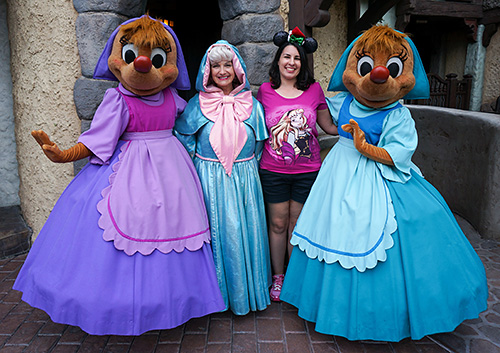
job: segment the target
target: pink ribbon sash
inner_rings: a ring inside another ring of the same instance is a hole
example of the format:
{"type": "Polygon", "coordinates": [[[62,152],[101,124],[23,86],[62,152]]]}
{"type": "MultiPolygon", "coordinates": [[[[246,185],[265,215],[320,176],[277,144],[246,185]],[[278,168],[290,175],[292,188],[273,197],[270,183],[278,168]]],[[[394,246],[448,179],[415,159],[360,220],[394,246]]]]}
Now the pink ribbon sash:
{"type": "Polygon", "coordinates": [[[200,92],[200,107],[203,114],[209,119],[214,122],[210,135],[209,141],[214,151],[226,172],[230,177],[233,164],[247,141],[247,133],[243,121],[249,118],[252,111],[253,105],[252,95],[250,91],[245,91],[235,95],[225,95],[221,92],[200,92]]]}

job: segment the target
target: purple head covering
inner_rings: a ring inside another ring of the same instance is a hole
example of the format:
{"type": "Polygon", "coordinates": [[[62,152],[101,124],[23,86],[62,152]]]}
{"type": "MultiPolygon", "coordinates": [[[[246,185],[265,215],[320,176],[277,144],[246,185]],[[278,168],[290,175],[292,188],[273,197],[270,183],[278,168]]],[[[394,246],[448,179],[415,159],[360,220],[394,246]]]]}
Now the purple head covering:
{"type": "MultiPolygon", "coordinates": [[[[132,18],[123,23],[115,29],[108,40],[104,49],[97,63],[93,77],[95,79],[101,79],[113,81],[118,81],[115,75],[109,70],[108,63],[108,59],[111,54],[114,40],[121,26],[136,20],[140,18],[132,18]]],[[[177,79],[169,86],[181,90],[190,90],[190,82],[181,47],[175,34],[171,28],[162,22],[162,24],[173,37],[177,50],[177,67],[179,73],[177,79]]],[[[143,17],[148,15],[144,15],[143,17]]]]}

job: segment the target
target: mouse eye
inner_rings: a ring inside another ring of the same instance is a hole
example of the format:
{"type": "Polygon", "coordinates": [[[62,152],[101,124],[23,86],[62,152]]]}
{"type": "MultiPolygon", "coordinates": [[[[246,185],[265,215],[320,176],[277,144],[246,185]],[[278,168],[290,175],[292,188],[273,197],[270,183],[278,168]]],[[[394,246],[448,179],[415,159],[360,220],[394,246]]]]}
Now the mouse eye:
{"type": "Polygon", "coordinates": [[[374,63],[373,59],[371,57],[367,56],[362,56],[358,61],[357,67],[357,71],[360,76],[364,76],[369,73],[373,69],[374,63]]]}
{"type": "Polygon", "coordinates": [[[154,48],[152,51],[151,56],[151,60],[154,67],[158,69],[159,68],[165,65],[167,61],[167,56],[165,51],[161,48],[154,48]]]}
{"type": "Polygon", "coordinates": [[[389,71],[391,77],[395,78],[401,75],[403,71],[403,63],[400,57],[391,57],[387,62],[386,66],[389,71]]]}
{"type": "Polygon", "coordinates": [[[122,59],[128,64],[132,63],[136,58],[138,55],[138,50],[133,44],[129,43],[125,44],[122,48],[122,59]]]}

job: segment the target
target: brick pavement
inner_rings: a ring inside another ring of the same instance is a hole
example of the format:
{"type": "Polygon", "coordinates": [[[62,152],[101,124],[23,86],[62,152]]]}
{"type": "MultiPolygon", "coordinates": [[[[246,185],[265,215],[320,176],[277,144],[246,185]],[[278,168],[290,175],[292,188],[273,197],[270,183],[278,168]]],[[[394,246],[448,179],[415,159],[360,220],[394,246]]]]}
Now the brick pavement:
{"type": "Polygon", "coordinates": [[[494,241],[482,240],[469,224],[459,218],[460,224],[483,261],[487,272],[490,295],[488,308],[478,319],[465,321],[454,332],[430,336],[418,341],[407,340],[397,343],[362,341],[351,342],[343,338],[319,334],[314,331],[311,324],[299,318],[295,308],[285,303],[274,303],[264,311],[238,317],[226,312],[191,320],[182,326],[170,330],[152,331],[136,337],[124,336],[89,336],[77,327],[53,323],[43,311],[31,307],[19,299],[22,293],[12,290],[12,285],[27,255],[21,255],[0,261],[0,353],[26,352],[81,353],[114,352],[118,353],[179,352],[261,352],[318,353],[327,352],[350,353],[380,353],[384,352],[399,353],[500,353],[500,244],[494,241]]]}

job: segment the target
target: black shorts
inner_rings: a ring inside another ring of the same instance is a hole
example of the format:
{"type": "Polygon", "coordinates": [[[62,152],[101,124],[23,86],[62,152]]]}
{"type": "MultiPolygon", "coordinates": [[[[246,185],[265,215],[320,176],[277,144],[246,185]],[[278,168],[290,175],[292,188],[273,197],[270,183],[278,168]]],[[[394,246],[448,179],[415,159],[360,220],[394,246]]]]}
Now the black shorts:
{"type": "Polygon", "coordinates": [[[318,174],[318,171],[305,173],[293,174],[287,174],[274,172],[263,169],[260,169],[259,172],[263,190],[265,203],[279,203],[291,200],[304,204],[308,196],[312,186],[318,174]]]}

